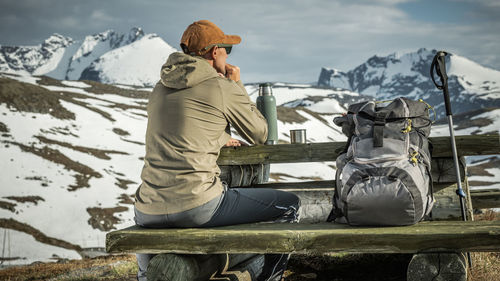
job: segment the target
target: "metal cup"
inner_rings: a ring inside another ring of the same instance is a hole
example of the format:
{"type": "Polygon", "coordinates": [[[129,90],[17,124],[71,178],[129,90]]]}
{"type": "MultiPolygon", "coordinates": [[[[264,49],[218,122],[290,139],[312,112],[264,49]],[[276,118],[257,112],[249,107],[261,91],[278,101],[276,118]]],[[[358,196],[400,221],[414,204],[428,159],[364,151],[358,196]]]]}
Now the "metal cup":
{"type": "Polygon", "coordinates": [[[294,130],[290,130],[290,143],[294,144],[297,143],[306,143],[306,129],[296,129],[294,130]]]}

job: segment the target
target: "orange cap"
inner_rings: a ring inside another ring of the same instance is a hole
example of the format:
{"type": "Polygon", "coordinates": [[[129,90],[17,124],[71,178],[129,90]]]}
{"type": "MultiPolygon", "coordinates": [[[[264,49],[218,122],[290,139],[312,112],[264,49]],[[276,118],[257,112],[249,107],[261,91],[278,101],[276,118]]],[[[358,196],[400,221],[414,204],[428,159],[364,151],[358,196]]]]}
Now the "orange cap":
{"type": "Polygon", "coordinates": [[[221,44],[232,45],[241,43],[241,38],[237,35],[225,35],[223,31],[213,23],[207,20],[200,20],[188,26],[182,36],[180,45],[183,51],[188,54],[197,55],[202,55],[212,47],[217,44],[221,44]]]}

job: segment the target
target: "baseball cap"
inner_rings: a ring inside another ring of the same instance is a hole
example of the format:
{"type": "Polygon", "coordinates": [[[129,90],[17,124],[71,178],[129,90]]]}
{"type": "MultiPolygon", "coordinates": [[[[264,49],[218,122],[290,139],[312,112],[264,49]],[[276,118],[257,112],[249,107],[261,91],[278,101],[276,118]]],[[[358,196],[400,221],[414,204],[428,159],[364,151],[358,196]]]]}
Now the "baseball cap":
{"type": "Polygon", "coordinates": [[[183,34],[180,45],[184,53],[195,55],[202,55],[212,47],[219,44],[226,45],[232,45],[241,43],[241,38],[237,35],[227,35],[217,26],[213,23],[207,20],[200,20],[189,25],[183,34]]]}

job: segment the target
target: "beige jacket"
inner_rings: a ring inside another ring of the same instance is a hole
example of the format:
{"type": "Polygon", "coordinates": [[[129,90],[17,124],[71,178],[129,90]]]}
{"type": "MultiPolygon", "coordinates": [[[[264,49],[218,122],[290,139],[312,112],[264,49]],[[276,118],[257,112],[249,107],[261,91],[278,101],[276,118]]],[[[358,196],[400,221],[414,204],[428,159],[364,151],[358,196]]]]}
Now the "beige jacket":
{"type": "Polygon", "coordinates": [[[145,163],[141,174],[142,182],[136,193],[136,209],[147,214],[170,214],[192,209],[205,203],[220,195],[223,189],[219,176],[220,170],[216,164],[220,150],[230,138],[229,124],[235,128],[241,136],[251,144],[263,144],[267,137],[267,122],[250,99],[241,82],[236,82],[218,75],[215,69],[204,59],[177,52],[170,55],[167,61],[162,67],[161,78],[150,95],[147,108],[148,116],[145,163]]]}

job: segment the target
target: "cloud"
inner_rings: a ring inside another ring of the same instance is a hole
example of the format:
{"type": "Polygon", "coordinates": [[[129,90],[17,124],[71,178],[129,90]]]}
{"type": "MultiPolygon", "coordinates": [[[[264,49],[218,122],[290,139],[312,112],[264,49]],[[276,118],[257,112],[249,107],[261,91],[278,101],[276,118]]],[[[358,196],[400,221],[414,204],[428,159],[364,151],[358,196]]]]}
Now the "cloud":
{"type": "Polygon", "coordinates": [[[80,40],[83,36],[111,29],[126,32],[133,26],[143,27],[146,32],[157,33],[170,45],[177,46],[184,29],[195,20],[208,19],[213,21],[229,34],[238,34],[243,38],[242,43],[235,47],[229,61],[238,64],[248,81],[263,80],[308,82],[316,80],[322,66],[334,67],[343,70],[348,70],[360,64],[375,54],[382,55],[400,51],[414,51],[422,47],[447,49],[486,65],[500,68],[500,59],[495,58],[500,51],[500,40],[497,35],[500,28],[500,2],[491,0],[438,0],[432,1],[380,0],[343,1],[337,0],[282,0],[266,1],[262,0],[246,1],[220,0],[205,1],[115,0],[102,1],[90,0],[83,2],[74,0],[16,1],[3,0],[0,9],[0,26],[10,26],[8,31],[1,30],[0,38],[24,44],[28,38],[36,38],[40,42],[55,32],[80,40]],[[445,11],[453,17],[431,17],[425,13],[438,5],[451,8],[445,11]],[[16,18],[26,24],[11,24],[16,18]]]}
{"type": "Polygon", "coordinates": [[[106,23],[113,21],[113,18],[104,11],[102,10],[93,10],[90,16],[90,20],[94,21],[98,21],[106,23]]]}
{"type": "Polygon", "coordinates": [[[472,4],[484,7],[495,8],[500,8],[500,2],[497,0],[454,0],[452,1],[461,2],[472,3],[472,4]]]}

